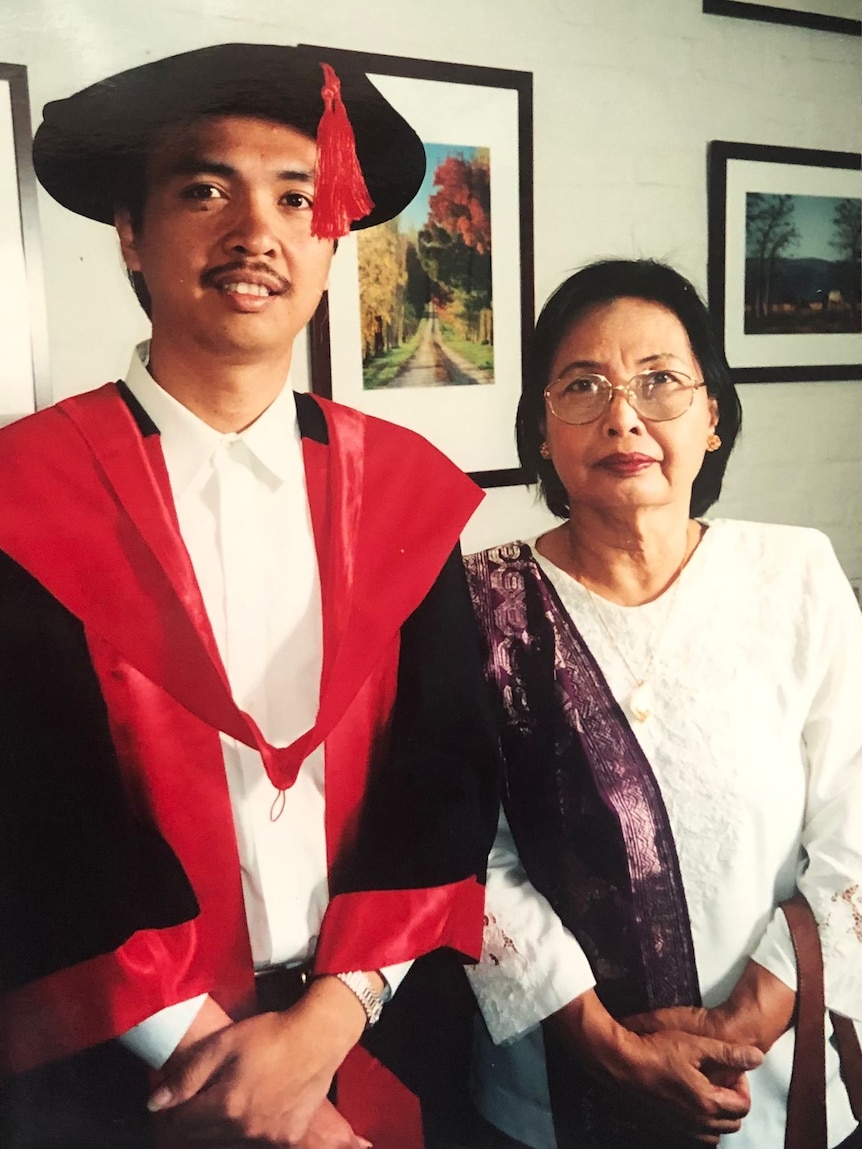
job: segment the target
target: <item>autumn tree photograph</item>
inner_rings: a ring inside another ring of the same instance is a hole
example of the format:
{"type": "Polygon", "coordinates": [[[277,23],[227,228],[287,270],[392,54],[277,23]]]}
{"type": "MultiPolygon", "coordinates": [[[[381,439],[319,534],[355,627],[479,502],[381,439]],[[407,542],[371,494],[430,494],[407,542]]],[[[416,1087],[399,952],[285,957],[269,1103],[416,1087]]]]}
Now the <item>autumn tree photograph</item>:
{"type": "Polygon", "coordinates": [[[491,257],[490,154],[488,148],[426,143],[427,175],[412,204],[393,221],[358,233],[358,251],[363,379],[364,389],[493,384],[493,321],[491,257]]]}
{"type": "Polygon", "coordinates": [[[746,202],[745,334],[793,334],[850,333],[862,330],[860,308],[860,222],[862,218],[862,199],[825,196],[747,193],[746,202]]]}

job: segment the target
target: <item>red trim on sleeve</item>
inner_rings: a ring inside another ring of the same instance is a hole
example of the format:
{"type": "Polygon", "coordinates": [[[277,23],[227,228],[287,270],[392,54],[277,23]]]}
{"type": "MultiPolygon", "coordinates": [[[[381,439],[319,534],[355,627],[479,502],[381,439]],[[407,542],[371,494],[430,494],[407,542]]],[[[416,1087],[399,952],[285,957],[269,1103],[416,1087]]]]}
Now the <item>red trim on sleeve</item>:
{"type": "Polygon", "coordinates": [[[415,958],[441,947],[450,947],[473,959],[478,959],[481,951],[485,889],[474,876],[455,883],[435,888],[370,891],[337,895],[329,904],[323,921],[314,968],[318,974],[377,969],[415,958]]]}
{"type": "Polygon", "coordinates": [[[201,978],[187,977],[189,962],[197,947],[195,922],[164,930],[140,932],[114,952],[61,971],[4,995],[0,1012],[0,1045],[5,1069],[15,1074],[111,1039],[168,1005],[208,991],[201,978]],[[181,992],[175,987],[178,981],[184,982],[181,992]]]}

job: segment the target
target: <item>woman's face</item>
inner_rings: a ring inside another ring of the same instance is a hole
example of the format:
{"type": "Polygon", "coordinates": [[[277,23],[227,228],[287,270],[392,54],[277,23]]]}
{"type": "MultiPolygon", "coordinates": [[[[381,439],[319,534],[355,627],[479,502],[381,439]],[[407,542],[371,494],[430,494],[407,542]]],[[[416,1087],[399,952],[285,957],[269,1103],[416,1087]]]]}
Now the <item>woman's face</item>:
{"type": "MultiPolygon", "coordinates": [[[[572,510],[581,505],[615,511],[678,504],[687,516],[692,485],[703,461],[708,437],[717,424],[717,404],[702,387],[694,391],[691,407],[676,419],[656,423],[636,414],[625,394],[615,391],[603,414],[592,423],[571,426],[557,418],[546,405],[546,441],[554,467],[567,492],[572,510]]],[[[703,378],[684,328],[675,315],[661,305],[637,298],[627,297],[593,307],[576,319],[560,343],[551,366],[549,384],[569,367],[605,376],[613,386],[625,385],[635,375],[662,368],[679,370],[699,383],[703,378]]]]}

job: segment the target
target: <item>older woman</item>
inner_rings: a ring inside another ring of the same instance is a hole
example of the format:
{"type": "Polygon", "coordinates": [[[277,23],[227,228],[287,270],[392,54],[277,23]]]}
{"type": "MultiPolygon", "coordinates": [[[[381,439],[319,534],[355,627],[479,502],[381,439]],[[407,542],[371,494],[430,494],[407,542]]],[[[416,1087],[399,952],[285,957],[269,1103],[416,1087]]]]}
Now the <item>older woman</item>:
{"type": "MultiPolygon", "coordinates": [[[[701,518],[717,497],[741,419],[739,403],[705,309],[689,282],[660,263],[611,261],[587,267],[557,289],[539,319],[517,427],[521,460],[563,523],[531,542],[515,542],[468,558],[467,566],[496,702],[504,764],[504,808],[489,877],[484,958],[470,975],[486,1022],[474,1065],[477,1102],[503,1145],[627,1149],[728,1141],[736,1149],[782,1149],[792,1051],[796,972],[790,938],[778,903],[800,889],[815,911],[824,952],[827,1006],[842,1015],[862,1019],[862,623],[857,605],[826,538],[814,530],[701,518]],[[619,1021],[644,1012],[634,1032],[619,1021]]],[[[855,1127],[831,1042],[826,1051],[830,1147],[850,1137],[855,1127]]]]}

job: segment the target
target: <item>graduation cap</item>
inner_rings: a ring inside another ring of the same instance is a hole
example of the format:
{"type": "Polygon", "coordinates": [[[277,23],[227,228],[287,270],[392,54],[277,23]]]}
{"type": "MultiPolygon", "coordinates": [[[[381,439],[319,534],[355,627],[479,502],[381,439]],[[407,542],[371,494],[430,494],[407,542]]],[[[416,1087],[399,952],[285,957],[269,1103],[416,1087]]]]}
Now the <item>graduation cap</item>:
{"type": "Polygon", "coordinates": [[[113,223],[119,192],[131,172],[142,178],[142,158],[168,128],[206,116],[231,115],[251,116],[289,125],[318,142],[318,159],[312,229],[317,236],[332,238],[386,221],[405,209],[417,192],[425,173],[425,152],[418,135],[361,71],[340,63],[338,73],[305,48],[261,44],[224,44],[191,51],[148,63],[107,78],[67,98],[48,103],[34,139],[33,156],[37,177],[52,197],[73,212],[104,223],[113,223]]]}

